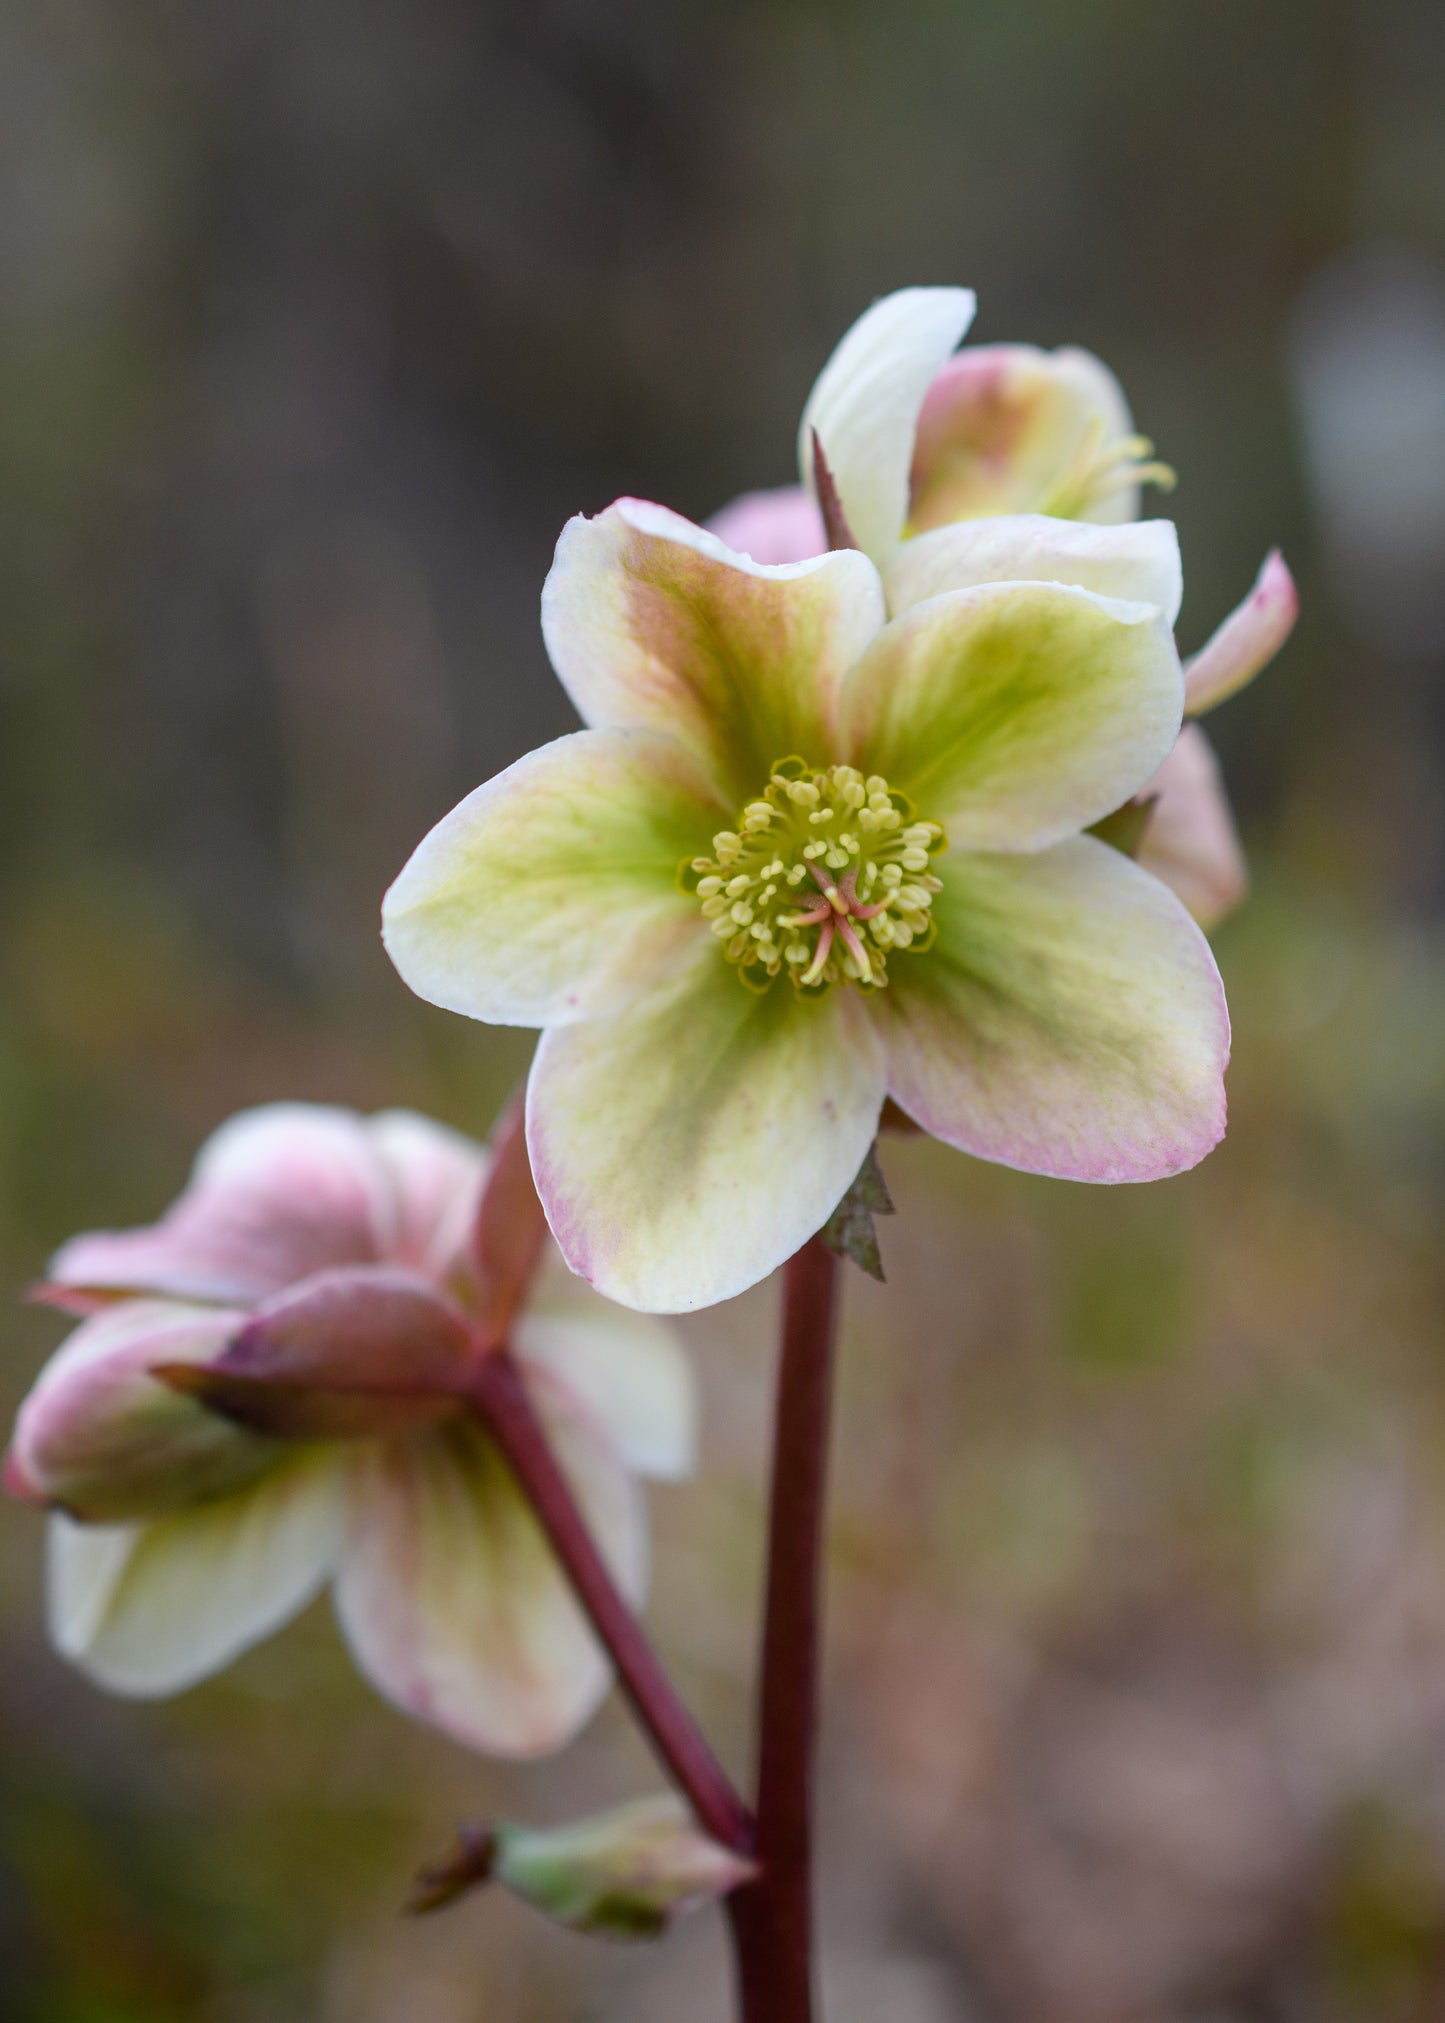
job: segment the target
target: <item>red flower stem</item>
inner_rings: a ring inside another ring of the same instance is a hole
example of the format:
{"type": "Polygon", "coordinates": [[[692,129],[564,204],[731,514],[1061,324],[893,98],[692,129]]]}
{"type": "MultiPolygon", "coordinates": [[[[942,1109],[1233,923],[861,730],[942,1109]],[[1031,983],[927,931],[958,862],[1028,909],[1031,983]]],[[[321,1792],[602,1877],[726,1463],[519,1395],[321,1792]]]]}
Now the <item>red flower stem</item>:
{"type": "Polygon", "coordinates": [[[755,1852],[762,1874],[729,1898],[743,2023],[813,2023],[811,1835],[814,1755],[820,1663],[824,1523],[830,1411],[838,1298],[838,1259],[815,1235],[785,1268],[782,1340],[778,1379],[759,1722],[758,1800],[755,1852]]]}
{"type": "Polygon", "coordinates": [[[659,1758],[710,1836],[737,1852],[752,1853],[755,1822],[671,1682],[637,1618],[619,1592],[561,1470],[509,1351],[501,1346],[479,1358],[470,1384],[471,1401],[497,1442],[558,1557],[585,1612],[613,1662],[623,1692],[659,1758]]]}

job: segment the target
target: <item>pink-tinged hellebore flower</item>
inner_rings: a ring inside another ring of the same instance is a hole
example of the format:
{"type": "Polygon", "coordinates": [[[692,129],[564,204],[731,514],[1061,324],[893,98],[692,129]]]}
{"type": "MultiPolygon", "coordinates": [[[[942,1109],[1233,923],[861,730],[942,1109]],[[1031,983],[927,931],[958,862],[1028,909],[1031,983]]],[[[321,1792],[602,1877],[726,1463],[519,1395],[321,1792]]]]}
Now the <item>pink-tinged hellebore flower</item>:
{"type": "Polygon", "coordinates": [[[1048,352],[1029,345],[1003,344],[956,349],[974,316],[973,292],[954,288],[909,288],[875,302],[846,333],[821,373],[804,408],[798,444],[801,485],[744,494],[708,523],[729,545],[757,561],[778,563],[805,559],[827,546],[814,494],[813,433],[821,438],[853,538],[883,568],[902,539],[958,520],[1031,513],[1102,523],[1121,523],[1137,518],[1141,482],[1172,483],[1172,472],[1149,459],[1151,444],[1135,433],[1126,399],[1114,375],[1095,356],[1074,347],[1048,352]]]}
{"type": "MultiPolygon", "coordinates": [[[[924,288],[900,291],[875,303],[847,333],[823,371],[806,405],[798,443],[803,485],[744,494],[708,522],[727,544],[761,563],[789,563],[822,554],[829,545],[812,487],[812,435],[816,428],[854,538],[885,567],[902,542],[955,522],[1029,514],[1116,525],[1136,519],[1141,480],[1170,478],[1162,466],[1142,462],[1151,446],[1134,433],[1126,400],[1113,374],[1091,354],[1070,347],[1050,354],[1022,344],[955,349],[972,319],[974,300],[967,290],[924,288]]],[[[1196,731],[1144,789],[1154,808],[1137,847],[1138,859],[1169,884],[1206,928],[1215,924],[1245,896],[1247,874],[1229,803],[1207,741],[1196,731]]],[[[1268,557],[1254,590],[1187,668],[1186,714],[1197,715],[1236,692],[1273,657],[1289,634],[1297,606],[1290,573],[1277,553],[1268,557]]]]}
{"type": "Polygon", "coordinates": [[[664,508],[626,499],[565,529],[542,598],[551,662],[589,728],[545,746],[472,794],[424,839],[384,900],[383,937],[401,976],[429,1001],[489,1022],[545,1027],[528,1082],[527,1136],[540,1197],[567,1263],[611,1297],[644,1310],[685,1310],[723,1299],[765,1276],[822,1225],[859,1169],[888,1094],[925,1130],[975,1155],[1047,1174],[1104,1182],[1153,1179],[1194,1165],[1222,1135],[1228,1026],[1219,975],[1199,930],[1163,885],[1085,830],[1139,790],[1175,745],[1184,691],[1171,629],[1180,594],[1177,541],[1168,523],[1109,528],[1028,517],[947,528],[907,543],[885,581],[869,557],[850,549],[792,565],[760,566],[664,508]]]}
{"type": "Polygon", "coordinates": [[[479,1749],[522,1756],[561,1745],[605,1692],[609,1670],[530,1511],[487,1433],[448,1395],[493,1319],[508,1328],[520,1371],[619,1582],[636,1599],[646,1584],[646,1519],[634,1475],[677,1476],[691,1463],[692,1403],[688,1374],[671,1329],[606,1303],[518,1229],[522,1255],[512,1276],[472,1237],[484,1192],[504,1233],[521,1156],[487,1152],[429,1120],[400,1110],[365,1119],[340,1109],[282,1103],[235,1116],[203,1148],[188,1188],[159,1224],[133,1232],[79,1236],[57,1254],[43,1297],[87,1316],[56,1352],[20,1409],[5,1473],[9,1489],[50,1507],[48,1612],[56,1646],[101,1685],[131,1695],[165,1695],[199,1680],[287,1621],[329,1580],[343,1631],[361,1670],[394,1703],[479,1749]],[[326,1389],[296,1384],[313,1369],[326,1389]]]}

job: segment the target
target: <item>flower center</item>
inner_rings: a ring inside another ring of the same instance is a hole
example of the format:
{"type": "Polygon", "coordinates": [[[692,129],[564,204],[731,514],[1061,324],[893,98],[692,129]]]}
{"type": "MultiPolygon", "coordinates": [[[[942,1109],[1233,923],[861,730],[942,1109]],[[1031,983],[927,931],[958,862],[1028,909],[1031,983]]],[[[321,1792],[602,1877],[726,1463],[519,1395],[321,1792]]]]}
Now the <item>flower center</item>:
{"type": "Polygon", "coordinates": [[[784,971],[798,988],[820,989],[838,981],[880,988],[887,983],[886,960],[890,950],[926,949],[933,940],[932,899],[943,885],[928,869],[930,858],[947,844],[940,824],[916,819],[911,804],[879,775],[867,776],[845,764],[816,770],[797,757],[778,761],[762,795],[741,808],[736,827],[713,836],[713,854],[685,861],[679,875],[685,889],[696,892],[704,915],[745,984],[763,991],[784,971]]]}

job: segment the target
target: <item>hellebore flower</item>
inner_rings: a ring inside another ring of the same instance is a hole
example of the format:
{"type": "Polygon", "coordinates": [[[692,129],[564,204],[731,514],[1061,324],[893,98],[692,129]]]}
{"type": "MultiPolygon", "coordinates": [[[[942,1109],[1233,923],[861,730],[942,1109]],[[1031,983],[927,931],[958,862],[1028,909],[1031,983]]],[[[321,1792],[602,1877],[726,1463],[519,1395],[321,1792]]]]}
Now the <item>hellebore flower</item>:
{"type": "Polygon", "coordinates": [[[544,1236],[521,1154],[495,1156],[421,1116],[280,1103],[235,1116],[204,1145],[187,1189],[159,1224],[131,1232],[79,1236],[59,1251],[41,1296],[85,1317],[42,1372],[18,1414],[5,1477],[11,1491],[50,1507],[48,1610],[56,1646],[101,1685],[129,1695],[166,1695],[201,1679],[289,1620],[330,1580],[341,1627],[362,1673],[395,1704],[480,1749],[522,1756],[559,1746],[589,1715],[607,1687],[608,1665],[497,1449],[454,1394],[492,1326],[508,1331],[521,1373],[616,1577],[634,1599],[646,1587],[646,1516],[632,1474],[675,1477],[690,1466],[693,1409],[687,1371],[671,1329],[608,1304],[569,1274],[544,1236]],[[474,1232],[484,1191],[503,1245],[519,1255],[497,1258],[474,1232]],[[540,1239],[530,1243],[513,1200],[519,1171],[540,1239]]]}
{"type": "Polygon", "coordinates": [[[1180,593],[1177,541],[1167,522],[1114,528],[1022,517],[947,528],[905,544],[885,583],[870,558],[850,549],[792,565],[760,566],[663,507],[626,499],[565,529],[543,595],[543,629],[555,669],[589,728],[545,746],[472,794],[423,840],[383,903],[383,937],[402,978],[430,1002],[491,1022],[545,1027],[529,1079],[526,1132],[540,1198],[567,1263],[611,1297],[645,1310],[686,1310],[725,1298],[767,1275],[823,1224],[859,1169],[888,1094],[925,1130],[975,1155],[1041,1173],[1105,1182],[1157,1178],[1195,1164],[1222,1135],[1228,1026],[1220,980],[1202,934],[1163,885],[1085,830],[1147,782],[1177,738],[1184,688],[1171,628],[1180,593]]]}
{"type": "MultiPolygon", "coordinates": [[[[901,541],[955,522],[1026,513],[1116,525],[1137,517],[1141,480],[1173,481],[1165,467],[1144,461],[1152,446],[1136,434],[1119,382],[1101,361],[1074,347],[1050,353],[1017,344],[954,349],[973,318],[974,298],[966,289],[917,288],[898,292],[872,305],[845,336],[821,374],[805,407],[798,448],[803,485],[747,493],[707,523],[728,545],[761,563],[791,563],[824,553],[828,543],[813,487],[813,431],[822,441],[852,535],[885,569],[901,541]]],[[[1205,927],[1218,923],[1245,895],[1248,873],[1217,764],[1204,734],[1191,730],[1143,792],[1153,806],[1134,846],[1138,859],[1171,886],[1205,927]]],[[[1197,715],[1236,692],[1276,654],[1292,627],[1297,605],[1289,570],[1274,552],[1249,596],[1187,668],[1186,715],[1197,715]]]]}
{"type": "Polygon", "coordinates": [[[1029,345],[1003,344],[956,349],[974,316],[974,293],[957,288],[910,288],[876,301],[847,332],[824,367],[805,406],[797,444],[801,485],[743,494],[708,523],[729,545],[763,563],[803,560],[827,547],[814,489],[813,433],[822,440],[845,515],[857,544],[884,568],[900,539],[963,519],[1034,513],[1099,523],[1121,523],[1137,518],[1142,482],[1173,483],[1168,467],[1151,461],[1152,445],[1134,431],[1128,404],[1115,376],[1093,354],[1070,346],[1050,353],[1029,345]]]}

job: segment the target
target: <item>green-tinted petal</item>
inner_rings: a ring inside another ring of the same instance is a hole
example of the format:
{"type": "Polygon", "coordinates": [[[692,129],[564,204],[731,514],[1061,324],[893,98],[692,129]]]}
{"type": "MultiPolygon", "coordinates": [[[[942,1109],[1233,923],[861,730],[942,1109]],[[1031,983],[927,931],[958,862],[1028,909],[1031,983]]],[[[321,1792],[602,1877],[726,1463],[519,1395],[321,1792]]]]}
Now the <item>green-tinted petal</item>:
{"type": "Polygon", "coordinates": [[[594,519],[576,518],[565,528],[542,596],[543,629],[554,667],[586,723],[663,731],[685,744],[715,783],[729,816],[765,786],[772,763],[796,752],[815,764],[830,758],[836,694],[844,674],[885,620],[882,586],[874,567],[862,554],[843,552],[787,565],[761,566],[728,549],[717,537],[656,505],[622,499],[594,519]]]}
{"type": "Polygon", "coordinates": [[[50,1520],[48,1598],[51,1632],[58,1649],[98,1683],[118,1693],[147,1698],[176,1692],[219,1669],[294,1616],[321,1586],[336,1562],[342,1511],[341,1473],[333,1455],[323,1449],[280,1461],[259,1483],[239,1492],[145,1524],[83,1526],[59,1515],[50,1520]]]}
{"type": "Polygon", "coordinates": [[[883,1096],[883,1057],[858,993],[840,988],[805,996],[781,980],[761,997],[749,991],[719,951],[708,945],[673,991],[632,1015],[548,1032],[538,1049],[529,1086],[528,1133],[536,1184],[567,1263],[611,1299],[647,1311],[686,1311],[727,1298],[768,1275],[822,1225],[851,1181],[874,1135],[883,1096]]]}
{"type": "Polygon", "coordinates": [[[404,982],[429,1002],[492,1023],[531,1026],[582,1018],[613,1010],[667,974],[701,926],[697,902],[676,888],[678,863],[705,847],[725,816],[686,750],[672,739],[642,729],[574,733],[534,752],[469,796],[423,840],[385,897],[383,912],[384,943],[404,982]]]}
{"type": "Polygon", "coordinates": [[[1035,856],[951,855],[943,861],[944,889],[933,901],[938,938],[930,951],[900,970],[876,1006],[889,1050],[890,1094],[928,1132],[983,1159],[1059,1177],[1102,1182],[1154,1180],[1195,1165],[1223,1135],[1229,1029],[1221,982],[1205,939],[1177,899],[1147,872],[1095,838],[1079,837],[1035,856]]]}
{"type": "Polygon", "coordinates": [[[848,681],[841,714],[844,745],[856,764],[911,796],[921,817],[943,823],[953,843],[988,849],[1037,849],[1088,826],[1128,799],[1171,750],[1181,721],[1183,681],[1169,625],[1157,606],[1123,603],[1055,584],[1022,582],[949,592],[916,606],[885,629],[848,681]]]}
{"type": "Polygon", "coordinates": [[[1012,581],[1041,581],[1075,586],[1109,598],[1158,606],[1171,626],[1176,621],[1182,597],[1182,574],[1177,533],[1172,521],[1158,520],[1103,527],[1036,514],[964,521],[922,534],[903,545],[885,575],[890,611],[896,616],[923,600],[950,591],[1012,581]]]}

